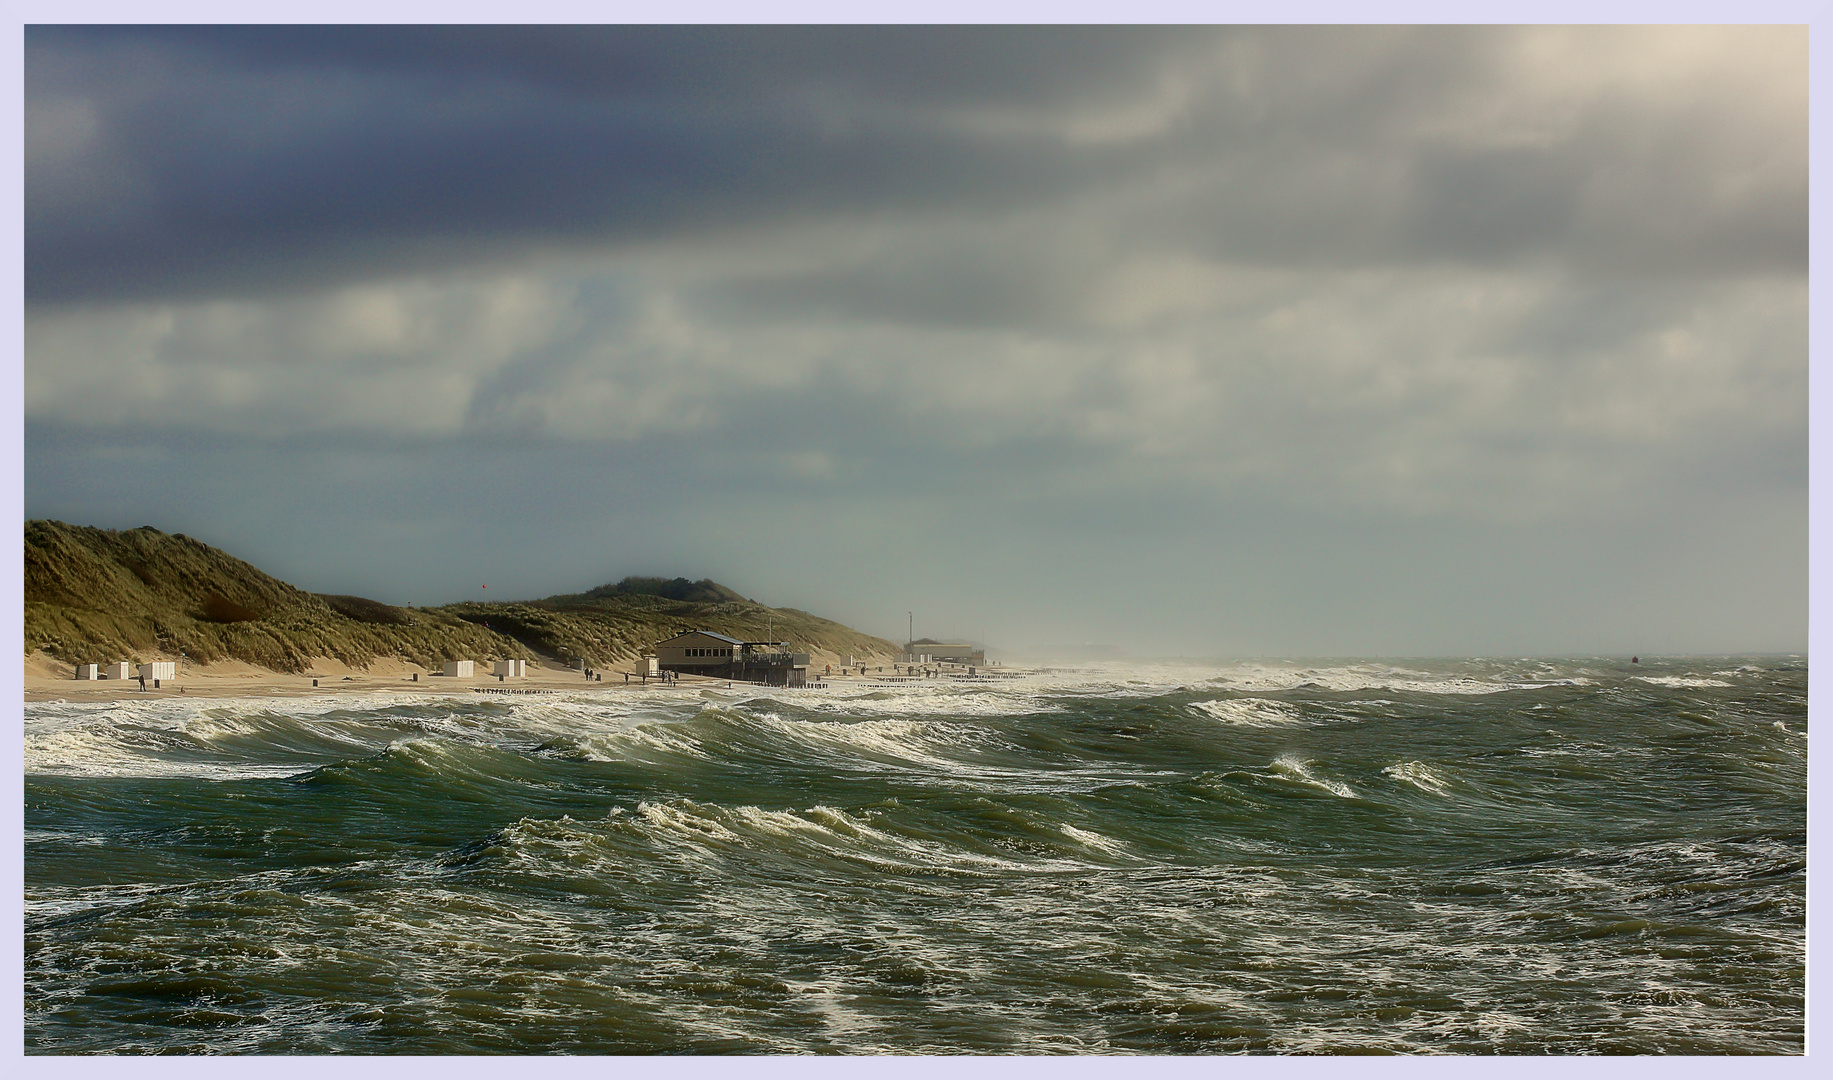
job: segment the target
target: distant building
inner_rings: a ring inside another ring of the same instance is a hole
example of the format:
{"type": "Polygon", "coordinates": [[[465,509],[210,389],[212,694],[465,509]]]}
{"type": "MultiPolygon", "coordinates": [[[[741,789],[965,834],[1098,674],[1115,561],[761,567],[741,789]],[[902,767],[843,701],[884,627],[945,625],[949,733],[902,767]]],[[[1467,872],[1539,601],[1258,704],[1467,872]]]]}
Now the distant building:
{"type": "Polygon", "coordinates": [[[99,664],[80,664],[75,667],[75,679],[79,681],[87,681],[99,679],[99,664]]]}
{"type": "Polygon", "coordinates": [[[445,677],[462,678],[474,678],[474,662],[470,660],[446,661],[443,669],[445,677]]]}
{"type": "Polygon", "coordinates": [[[985,666],[985,648],[963,643],[947,643],[925,638],[907,642],[904,659],[912,663],[941,662],[985,666]]]}
{"type": "Polygon", "coordinates": [[[526,677],[526,661],[517,659],[496,661],[493,665],[492,674],[502,677],[526,677]]]}
{"type": "Polygon", "coordinates": [[[162,679],[169,680],[175,678],[175,662],[153,662],[140,665],[139,676],[149,681],[162,679]]]}
{"type": "Polygon", "coordinates": [[[696,630],[684,633],[655,645],[654,649],[660,666],[668,670],[693,672],[698,669],[735,663],[743,658],[745,642],[713,631],[696,630]]]}
{"type": "Polygon", "coordinates": [[[103,678],[124,680],[130,678],[130,664],[125,661],[108,664],[104,669],[103,678]]]}
{"type": "Polygon", "coordinates": [[[694,630],[657,643],[654,647],[656,665],[662,670],[780,686],[802,686],[806,684],[809,654],[789,651],[787,642],[743,641],[714,631],[694,630]]]}

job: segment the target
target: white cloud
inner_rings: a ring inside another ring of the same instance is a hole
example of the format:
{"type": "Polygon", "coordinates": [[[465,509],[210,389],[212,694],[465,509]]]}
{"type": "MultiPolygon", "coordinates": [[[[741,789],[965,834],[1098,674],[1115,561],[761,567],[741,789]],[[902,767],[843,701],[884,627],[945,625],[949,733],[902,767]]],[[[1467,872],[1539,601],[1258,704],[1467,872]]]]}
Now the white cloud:
{"type": "Polygon", "coordinates": [[[667,272],[612,261],[581,277],[514,274],[377,284],[273,303],[229,302],[34,315],[28,325],[27,421],[267,437],[355,431],[382,441],[488,435],[586,444],[698,433],[707,455],[759,453],[763,437],[799,477],[836,479],[833,456],[868,461],[924,441],[985,454],[1052,445],[1078,448],[1082,484],[1261,485],[1300,500],[1494,516],[1553,512],[1635,485],[1729,437],[1787,447],[1805,438],[1805,284],[1791,280],[1688,282],[1630,290],[1599,326],[1587,326],[1590,283],[1547,269],[1513,271],[1412,267],[1305,272],[1139,254],[1093,278],[1085,310],[1024,325],[953,326],[837,314],[822,305],[779,305],[766,313],[718,302],[728,262],[755,283],[761,264],[752,254],[677,251],[667,272]]]}
{"type": "MultiPolygon", "coordinates": [[[[1548,513],[1685,472],[1700,456],[1805,449],[1805,275],[1790,263],[1805,167],[1803,37],[1794,30],[1548,28],[1514,31],[1245,32],[1169,53],[1119,90],[1065,100],[841,101],[814,89],[777,103],[822,112],[835,140],[933,126],[985,142],[1042,138],[1103,153],[1133,146],[1146,166],[1017,202],[805,214],[773,224],[689,231],[634,247],[546,255],[259,299],[36,308],[27,314],[27,423],[263,438],[490,439],[597,445],[694,436],[701,454],[778,459],[783,477],[837,484],[924,444],[1004,462],[1042,484],[1055,454],[1074,457],[1077,484],[1164,484],[1169,492],[1253,486],[1302,502],[1500,516],[1548,513]]],[[[39,166],[55,170],[98,152],[96,111],[62,83],[33,100],[28,132],[39,166]]],[[[333,94],[344,117],[358,104],[345,80],[333,94]]],[[[298,72],[267,81],[304,92],[298,72]]]]}
{"type": "Polygon", "coordinates": [[[368,285],[276,301],[235,301],[62,310],[31,316],[26,329],[26,409],[28,417],[86,426],[118,426],[282,438],[315,432],[355,430],[391,437],[443,436],[460,433],[478,381],[572,330],[573,313],[566,284],[509,275],[488,281],[469,278],[368,285]]]}

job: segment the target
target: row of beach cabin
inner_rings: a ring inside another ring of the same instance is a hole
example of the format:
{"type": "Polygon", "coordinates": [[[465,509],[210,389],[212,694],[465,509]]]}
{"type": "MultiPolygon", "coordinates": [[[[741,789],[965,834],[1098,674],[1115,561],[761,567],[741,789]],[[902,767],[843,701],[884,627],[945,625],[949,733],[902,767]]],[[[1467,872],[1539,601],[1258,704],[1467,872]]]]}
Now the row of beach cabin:
{"type": "MultiPolygon", "coordinates": [[[[493,661],[491,674],[499,678],[514,677],[525,677],[527,673],[527,661],[519,659],[493,661]]],[[[474,678],[474,662],[470,660],[446,661],[443,667],[443,673],[446,677],[461,678],[474,678]]]]}
{"type": "MultiPolygon", "coordinates": [[[[712,631],[691,630],[656,644],[651,653],[638,659],[632,673],[647,677],[672,672],[780,686],[797,687],[806,685],[810,654],[791,651],[786,641],[746,641],[712,631]]],[[[74,677],[78,680],[135,678],[132,665],[125,661],[105,665],[77,664],[74,677]]],[[[141,663],[137,673],[151,683],[175,678],[175,662],[141,663]]],[[[491,674],[499,679],[527,677],[527,661],[518,659],[493,661],[491,674]]],[[[450,678],[475,678],[475,662],[471,660],[445,661],[442,674],[450,678]]]]}
{"type": "MultiPolygon", "coordinates": [[[[140,677],[149,681],[170,680],[176,677],[176,661],[141,663],[136,673],[134,666],[124,660],[106,665],[90,664],[76,664],[74,678],[79,681],[116,679],[123,680],[140,677]]],[[[492,674],[501,677],[526,677],[528,663],[522,659],[494,661],[492,674]]],[[[474,660],[447,661],[443,667],[443,674],[448,677],[461,678],[473,678],[475,673],[474,660]]]]}
{"type": "Polygon", "coordinates": [[[81,681],[105,679],[115,679],[124,680],[139,677],[149,681],[168,680],[175,678],[176,662],[153,662],[139,665],[137,673],[129,662],[121,661],[105,665],[89,664],[76,665],[75,679],[81,681]]]}

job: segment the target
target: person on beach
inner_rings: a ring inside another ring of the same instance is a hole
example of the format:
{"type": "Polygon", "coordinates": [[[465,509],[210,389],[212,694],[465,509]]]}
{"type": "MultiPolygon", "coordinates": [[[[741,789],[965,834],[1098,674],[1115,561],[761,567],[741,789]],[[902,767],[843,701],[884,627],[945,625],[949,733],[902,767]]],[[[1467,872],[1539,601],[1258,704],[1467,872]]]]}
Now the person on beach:
{"type": "Polygon", "coordinates": [[[137,676],[139,683],[139,688],[143,693],[146,689],[146,678],[143,673],[137,676]]]}

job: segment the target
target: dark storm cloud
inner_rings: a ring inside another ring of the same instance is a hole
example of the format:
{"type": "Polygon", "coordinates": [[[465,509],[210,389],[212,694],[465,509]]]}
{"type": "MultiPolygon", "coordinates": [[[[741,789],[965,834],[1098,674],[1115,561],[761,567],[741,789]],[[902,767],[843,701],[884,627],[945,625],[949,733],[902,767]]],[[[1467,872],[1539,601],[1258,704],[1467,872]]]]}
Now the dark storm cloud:
{"type": "Polygon", "coordinates": [[[148,523],[217,541],[313,588],[427,603],[487,566],[538,596],[636,572],[707,576],[840,617],[923,604],[984,613],[989,633],[1048,638],[1070,622],[1117,641],[1129,623],[1161,648],[1441,650],[1592,647],[1574,625],[1645,652],[1644,626],[1664,624],[1692,648],[1801,641],[1807,384],[1806,31],[1800,28],[943,29],[33,28],[27,38],[27,513],[119,527],[148,523]],[[1532,618],[1485,638],[1429,628],[1472,597],[1513,595],[1532,618]],[[1727,567],[1756,568],[1761,595],[1696,599],[1727,567]],[[1349,614],[1318,568],[1367,601],[1349,614]]]}
{"type": "Polygon", "coordinates": [[[464,26],[390,27],[244,27],[35,29],[42,40],[158,43],[211,53],[226,66],[262,72],[291,68],[415,73],[462,79],[492,78],[585,94],[673,100],[733,100],[807,86],[920,105],[975,102],[1050,103],[1131,86],[1190,36],[1176,27],[776,27],[766,26],[486,27],[464,26]]]}
{"type": "MultiPolygon", "coordinates": [[[[1149,28],[405,28],[276,28],[32,28],[27,39],[27,295],[33,302],[193,296],[327,285],[562,249],[589,251],[738,227],[899,213],[963,219],[1133,193],[1094,216],[1110,241],[1085,253],[1090,266],[1150,244],[1226,259],[1328,265],[1422,259],[1485,262],[1554,257],[1603,267],[1800,270],[1805,264],[1805,163],[1791,147],[1775,148],[1775,116],[1750,116],[1718,81],[1648,93],[1586,90],[1579,114],[1547,127],[1571,108],[1556,90],[1569,60],[1522,61],[1515,38],[1499,31],[1149,28]],[[1486,113],[1493,98],[1526,103],[1486,113]]],[[[918,319],[956,308],[980,322],[992,294],[955,304],[920,289],[912,293],[918,319]]],[[[854,292],[863,311],[882,316],[882,296],[868,286],[854,292]]],[[[1048,282],[1008,286],[1021,310],[1048,282]]],[[[1618,66],[1634,64],[1640,44],[1627,38],[1618,66]]]]}
{"type": "Polygon", "coordinates": [[[155,29],[33,30],[27,72],[36,139],[28,151],[28,295],[34,300],[208,293],[417,268],[525,248],[649,239],[709,226],[901,206],[995,207],[1042,196],[1114,170],[1115,154],[1071,154],[1059,142],[1034,136],[997,139],[940,130],[920,116],[926,105],[1067,103],[1136,78],[1143,57],[1162,58],[1164,32],[622,28],[574,30],[458,28],[155,29]]]}

